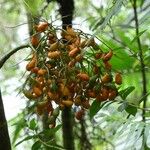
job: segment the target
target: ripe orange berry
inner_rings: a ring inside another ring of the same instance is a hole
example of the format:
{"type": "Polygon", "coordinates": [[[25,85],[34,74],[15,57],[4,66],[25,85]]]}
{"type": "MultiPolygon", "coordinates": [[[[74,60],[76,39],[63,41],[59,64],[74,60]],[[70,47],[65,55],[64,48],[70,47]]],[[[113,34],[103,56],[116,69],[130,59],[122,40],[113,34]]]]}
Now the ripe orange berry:
{"type": "Polygon", "coordinates": [[[60,94],[56,93],[49,92],[47,93],[48,95],[51,100],[58,100],[59,99],[59,95],[60,94]]]}
{"type": "Polygon", "coordinates": [[[35,68],[36,62],[35,60],[31,60],[26,66],[26,70],[29,71],[31,71],[32,68],[33,70],[34,66],[35,68]]]}
{"type": "Polygon", "coordinates": [[[82,105],[85,109],[89,109],[90,107],[90,105],[89,100],[84,100],[83,102],[82,100],[82,105]]]}
{"type": "Polygon", "coordinates": [[[111,79],[111,74],[110,76],[107,72],[102,78],[102,80],[101,78],[102,83],[109,83],[110,82],[112,78],[111,79]]]}
{"type": "Polygon", "coordinates": [[[39,43],[39,39],[37,35],[33,35],[31,38],[31,44],[36,47],[37,47],[39,43]]]}
{"type": "Polygon", "coordinates": [[[90,78],[89,77],[86,73],[79,73],[78,75],[77,73],[77,78],[78,78],[83,81],[89,81],[90,78]]]}
{"type": "Polygon", "coordinates": [[[31,92],[27,90],[23,90],[23,94],[29,99],[34,99],[33,93],[31,93],[31,92]]]}
{"type": "Polygon", "coordinates": [[[57,50],[57,49],[59,45],[59,43],[57,42],[54,43],[50,45],[52,46],[50,46],[49,51],[53,51],[57,50]]]}
{"type": "Polygon", "coordinates": [[[47,30],[49,24],[47,23],[49,22],[43,22],[39,24],[40,25],[35,26],[35,30],[38,32],[45,32],[43,31],[47,30]]]}
{"type": "Polygon", "coordinates": [[[80,54],[76,56],[75,59],[78,63],[79,62],[83,59],[83,55],[80,54]]]}
{"type": "Polygon", "coordinates": [[[80,50],[77,46],[76,48],[72,49],[69,53],[69,57],[75,57],[80,50]]]}
{"type": "Polygon", "coordinates": [[[48,52],[48,57],[52,59],[55,59],[60,57],[61,53],[60,51],[55,51],[51,52],[48,52]]]}
{"type": "Polygon", "coordinates": [[[67,107],[71,107],[73,105],[73,101],[69,100],[63,100],[62,103],[64,105],[67,107]]]}
{"type": "Polygon", "coordinates": [[[94,64],[93,69],[94,74],[98,74],[99,72],[100,71],[98,66],[96,64],[95,66],[94,64]]]}
{"type": "Polygon", "coordinates": [[[108,98],[109,92],[107,88],[103,87],[100,92],[100,93],[96,98],[97,101],[106,101],[108,98]]]}
{"type": "Polygon", "coordinates": [[[76,37],[77,34],[76,33],[72,27],[68,26],[67,25],[66,30],[67,35],[69,35],[73,37],[76,37]]]}
{"type": "Polygon", "coordinates": [[[31,69],[31,72],[37,74],[39,70],[39,68],[37,67],[33,67],[35,68],[31,69]]]}
{"type": "Polygon", "coordinates": [[[81,100],[81,96],[77,96],[74,100],[74,104],[77,106],[80,106],[82,101],[81,100]]]}
{"type": "Polygon", "coordinates": [[[94,57],[96,58],[94,59],[100,59],[102,57],[102,53],[98,52],[100,53],[96,53],[94,57]]]}
{"type": "Polygon", "coordinates": [[[115,90],[111,89],[110,88],[109,93],[108,99],[111,100],[115,99],[117,95],[117,90],[113,89],[115,90]]]}
{"type": "Polygon", "coordinates": [[[38,87],[33,87],[33,94],[34,92],[37,96],[41,96],[42,94],[41,88],[40,90],[38,87]]]}
{"type": "Polygon", "coordinates": [[[78,120],[80,120],[84,117],[85,113],[83,109],[80,110],[75,113],[75,118],[78,120]]]}
{"type": "Polygon", "coordinates": [[[68,63],[68,67],[72,68],[73,67],[74,67],[76,63],[75,59],[73,59],[68,63]]]}
{"type": "Polygon", "coordinates": [[[62,110],[64,110],[65,106],[64,104],[59,104],[59,108],[62,110]]]}
{"type": "Polygon", "coordinates": [[[108,89],[104,87],[104,88],[101,89],[101,94],[103,99],[106,100],[108,99],[108,95],[109,93],[108,89]]]}
{"type": "Polygon", "coordinates": [[[111,70],[112,66],[108,61],[104,61],[104,66],[106,70],[111,70]]]}
{"type": "Polygon", "coordinates": [[[68,87],[61,83],[59,86],[59,90],[63,96],[69,96],[70,95],[70,91],[69,91],[68,87]]]}
{"type": "Polygon", "coordinates": [[[121,73],[116,73],[115,78],[115,83],[119,85],[123,84],[122,83],[122,78],[121,73]]]}
{"type": "Polygon", "coordinates": [[[96,96],[96,93],[92,90],[88,90],[87,92],[87,96],[93,98],[97,97],[96,96]]]}
{"type": "Polygon", "coordinates": [[[107,61],[110,60],[113,55],[113,51],[111,50],[104,56],[103,57],[103,61],[107,61]]]}
{"type": "Polygon", "coordinates": [[[38,71],[38,75],[40,75],[41,76],[46,74],[47,70],[45,69],[39,69],[38,71]]]}

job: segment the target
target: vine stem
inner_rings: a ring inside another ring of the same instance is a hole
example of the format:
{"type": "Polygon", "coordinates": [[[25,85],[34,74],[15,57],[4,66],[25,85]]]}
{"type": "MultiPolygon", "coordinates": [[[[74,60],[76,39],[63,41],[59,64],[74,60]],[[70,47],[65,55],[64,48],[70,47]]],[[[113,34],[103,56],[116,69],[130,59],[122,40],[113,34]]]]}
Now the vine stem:
{"type": "MultiPolygon", "coordinates": [[[[144,98],[143,103],[143,107],[144,109],[142,111],[142,119],[144,123],[146,122],[145,113],[147,112],[145,111],[147,100],[147,95],[146,97],[147,93],[147,89],[146,85],[147,87],[146,78],[145,66],[143,57],[143,53],[140,37],[138,36],[139,34],[139,24],[137,10],[137,0],[133,0],[133,4],[131,1],[133,8],[134,12],[134,16],[135,26],[137,39],[137,43],[139,51],[140,62],[141,68],[142,84],[143,88],[142,95],[144,98]]],[[[145,143],[144,133],[145,131],[145,126],[143,129],[143,137],[144,147],[146,146],[145,143]]]]}

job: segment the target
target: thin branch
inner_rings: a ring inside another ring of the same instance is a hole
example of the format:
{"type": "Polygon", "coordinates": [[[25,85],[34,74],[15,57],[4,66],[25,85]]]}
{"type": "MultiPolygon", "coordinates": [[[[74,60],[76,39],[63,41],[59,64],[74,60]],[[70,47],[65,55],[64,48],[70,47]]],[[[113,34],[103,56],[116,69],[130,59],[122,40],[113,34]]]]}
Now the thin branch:
{"type": "MultiPolygon", "coordinates": [[[[135,20],[135,25],[136,31],[137,41],[139,52],[140,61],[141,67],[142,80],[143,88],[142,96],[148,95],[147,94],[146,81],[146,77],[145,66],[143,57],[143,53],[140,37],[138,36],[139,34],[139,24],[138,20],[136,4],[136,0],[133,1],[133,5],[135,20]]],[[[147,98],[146,96],[143,102],[143,108],[146,108],[146,104],[147,98]]],[[[143,110],[143,114],[142,115],[144,123],[145,121],[145,110],[143,110]]]]}
{"type": "MultiPolygon", "coordinates": [[[[144,109],[142,111],[142,119],[145,124],[146,120],[146,116],[145,118],[146,111],[145,111],[147,100],[147,88],[146,77],[145,66],[143,57],[143,53],[140,37],[138,36],[139,34],[139,24],[137,10],[137,6],[136,2],[138,1],[134,0],[133,0],[133,4],[131,1],[133,8],[134,12],[134,16],[135,26],[137,39],[137,43],[139,51],[140,63],[141,67],[142,83],[143,88],[142,95],[144,97],[143,100],[144,98],[143,103],[143,107],[144,109]]],[[[144,133],[145,135],[145,127],[144,127],[142,132],[143,138],[143,143],[142,145],[144,149],[148,146],[146,146],[145,138],[144,133]]]]}
{"type": "Polygon", "coordinates": [[[1,69],[6,61],[14,54],[18,51],[22,49],[30,47],[30,45],[28,44],[24,44],[26,45],[22,45],[14,49],[8,53],[0,59],[0,69],[1,69]]]}
{"type": "MultiPolygon", "coordinates": [[[[143,12],[147,10],[150,6],[150,3],[147,4],[147,5],[140,10],[139,11],[139,12],[143,12]]],[[[132,22],[133,20],[134,22],[134,15],[128,22],[127,24],[131,24],[132,22]]]]}

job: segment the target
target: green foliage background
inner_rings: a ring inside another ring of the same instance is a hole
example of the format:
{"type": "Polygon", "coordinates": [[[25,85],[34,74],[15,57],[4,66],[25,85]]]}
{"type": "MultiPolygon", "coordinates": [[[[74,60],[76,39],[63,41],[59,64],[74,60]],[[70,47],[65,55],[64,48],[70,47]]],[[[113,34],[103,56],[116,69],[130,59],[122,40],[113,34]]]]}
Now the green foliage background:
{"type": "MultiPolygon", "coordinates": [[[[114,103],[109,103],[98,105],[93,103],[89,112],[86,116],[87,130],[88,136],[92,145],[93,150],[107,149],[124,150],[130,150],[135,149],[139,150],[143,149],[142,136],[144,134],[147,149],[150,149],[150,124],[149,120],[150,114],[150,99],[149,95],[150,89],[150,30],[150,7],[149,9],[150,4],[149,0],[137,0],[137,9],[139,21],[139,35],[135,36],[135,27],[133,9],[129,0],[108,0],[104,1],[100,0],[97,1],[83,0],[81,1],[75,1],[74,27],[84,30],[95,36],[102,41],[98,43],[103,50],[107,50],[106,44],[115,52],[111,62],[114,71],[121,71],[123,75],[123,84],[120,90],[124,90],[122,96],[117,98],[114,103]],[[137,43],[137,37],[141,38],[144,62],[146,66],[145,68],[147,79],[146,85],[148,90],[147,106],[146,111],[146,124],[142,120],[142,105],[143,101],[142,92],[142,80],[138,46],[137,43]],[[143,134],[143,128],[145,129],[143,134]]],[[[58,6],[53,0],[45,10],[43,10],[46,5],[46,2],[42,0],[38,0],[38,4],[29,0],[16,1],[18,0],[1,0],[0,5],[1,14],[0,19],[0,57],[1,57],[13,48],[29,41],[29,37],[27,34],[27,26],[26,11],[38,16],[42,12],[42,17],[51,22],[51,20],[60,25],[60,17],[58,13],[58,6]],[[20,33],[25,29],[26,33],[20,33]]],[[[14,118],[10,120],[9,125],[12,135],[12,143],[14,147],[13,149],[20,149],[14,145],[25,138],[25,142],[21,144],[25,149],[39,149],[43,143],[37,137],[37,129],[40,129],[40,125],[36,123],[36,115],[28,116],[27,110],[32,110],[32,104],[27,104],[24,110],[14,118]]],[[[21,67],[26,65],[21,61],[25,59],[29,54],[28,50],[23,50],[14,55],[4,66],[0,73],[1,87],[4,95],[10,94],[14,89],[16,94],[18,93],[21,83],[25,80],[24,76],[16,85],[11,85],[11,79],[18,79],[23,76],[24,69],[21,67]],[[12,86],[12,91],[10,91],[10,86],[12,86]]],[[[55,145],[55,149],[60,149],[63,147],[60,147],[62,139],[60,136],[61,131],[59,130],[60,126],[58,126],[56,130],[56,140],[59,145],[55,145]]],[[[79,124],[75,124],[75,129],[77,133],[79,132],[78,128],[79,124]]],[[[25,99],[20,93],[20,100],[25,99]]],[[[79,145],[80,142],[77,138],[76,143],[79,145]]],[[[75,146],[79,149],[80,146],[75,146]]]]}

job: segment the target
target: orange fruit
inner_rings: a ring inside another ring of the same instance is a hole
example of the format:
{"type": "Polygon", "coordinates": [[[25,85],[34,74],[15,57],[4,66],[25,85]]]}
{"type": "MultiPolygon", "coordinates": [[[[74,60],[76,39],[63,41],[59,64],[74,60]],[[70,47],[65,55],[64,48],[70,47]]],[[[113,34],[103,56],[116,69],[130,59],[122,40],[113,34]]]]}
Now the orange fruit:
{"type": "Polygon", "coordinates": [[[42,93],[41,89],[37,87],[33,87],[33,94],[34,92],[37,96],[41,96],[42,94],[42,93]]]}
{"type": "Polygon", "coordinates": [[[116,73],[115,78],[115,83],[119,85],[123,84],[122,83],[122,78],[121,73],[116,73]]]}
{"type": "Polygon", "coordinates": [[[75,57],[80,50],[77,46],[76,48],[72,49],[69,53],[69,57],[75,57]]]}
{"type": "Polygon", "coordinates": [[[108,61],[104,61],[104,66],[106,70],[111,70],[112,66],[108,61]]]}
{"type": "Polygon", "coordinates": [[[37,67],[35,67],[31,69],[31,72],[37,74],[39,70],[39,68],[37,67]]]}
{"type": "Polygon", "coordinates": [[[74,104],[77,106],[80,106],[82,101],[81,100],[81,96],[77,96],[74,100],[74,104]]]}
{"type": "Polygon", "coordinates": [[[89,81],[90,78],[89,78],[88,74],[84,73],[79,73],[78,75],[77,73],[77,78],[78,78],[83,81],[89,81]]]}
{"type": "Polygon", "coordinates": [[[96,58],[94,59],[100,59],[102,57],[102,53],[100,52],[98,53],[96,53],[94,57],[96,58]]]}
{"type": "Polygon", "coordinates": [[[44,22],[40,23],[40,24],[35,26],[35,30],[38,32],[45,32],[43,31],[47,30],[49,24],[47,23],[49,22],[44,22]]]}
{"type": "Polygon", "coordinates": [[[109,92],[109,94],[108,99],[111,100],[115,99],[117,95],[117,90],[110,89],[109,92]]]}
{"type": "Polygon", "coordinates": [[[71,107],[73,105],[73,101],[69,100],[63,100],[62,103],[64,105],[67,107],[71,107]]]}
{"type": "Polygon", "coordinates": [[[90,107],[90,105],[89,100],[84,100],[83,102],[82,100],[82,105],[85,109],[89,109],[90,107]]]}
{"type": "Polygon", "coordinates": [[[72,68],[73,67],[74,67],[76,63],[75,59],[73,59],[68,63],[68,67],[72,68]]]}
{"type": "Polygon", "coordinates": [[[39,69],[37,73],[39,73],[37,74],[41,76],[46,74],[47,72],[47,70],[45,69],[39,69]]]}
{"type": "Polygon", "coordinates": [[[36,61],[32,60],[26,65],[26,69],[27,71],[31,71],[31,69],[33,69],[35,67],[36,63],[36,61]]]}
{"type": "Polygon", "coordinates": [[[48,57],[52,59],[55,59],[60,57],[61,53],[60,51],[55,51],[51,52],[48,52],[48,57]]]}
{"type": "Polygon", "coordinates": [[[57,49],[59,45],[59,43],[57,42],[54,43],[50,45],[52,46],[50,46],[49,51],[53,51],[57,50],[57,49]]]}
{"type": "Polygon", "coordinates": [[[37,35],[33,35],[31,38],[31,44],[36,47],[37,47],[39,43],[39,39],[37,35]]]}
{"type": "Polygon", "coordinates": [[[103,61],[107,61],[110,60],[113,55],[113,51],[111,50],[104,56],[103,57],[103,61]]]}
{"type": "Polygon", "coordinates": [[[112,80],[111,75],[110,76],[107,72],[102,78],[102,80],[101,78],[102,83],[108,83],[112,80]]]}
{"type": "Polygon", "coordinates": [[[83,109],[80,110],[75,113],[75,118],[78,120],[80,120],[84,117],[85,113],[83,109]]]}
{"type": "Polygon", "coordinates": [[[79,62],[83,59],[83,55],[79,54],[75,57],[76,62],[79,62]]]}

